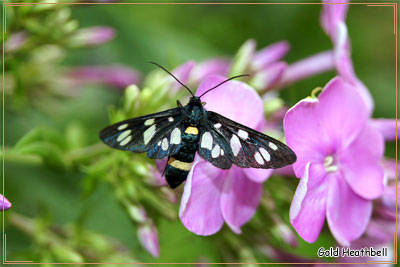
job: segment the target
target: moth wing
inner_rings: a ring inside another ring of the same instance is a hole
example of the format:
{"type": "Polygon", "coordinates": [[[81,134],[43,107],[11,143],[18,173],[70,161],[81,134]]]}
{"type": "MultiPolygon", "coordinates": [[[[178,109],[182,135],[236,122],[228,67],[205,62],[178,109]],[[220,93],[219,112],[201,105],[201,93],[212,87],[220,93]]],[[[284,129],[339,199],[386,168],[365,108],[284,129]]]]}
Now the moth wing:
{"type": "Polygon", "coordinates": [[[226,137],[211,124],[205,123],[201,128],[201,134],[199,142],[198,152],[200,156],[211,163],[215,166],[222,169],[227,169],[231,168],[232,164],[234,158],[230,147],[229,142],[226,137]]]}
{"type": "Polygon", "coordinates": [[[161,112],[119,122],[103,129],[99,135],[102,141],[109,146],[113,148],[135,152],[148,152],[148,156],[151,158],[160,158],[177,153],[181,145],[181,126],[184,114],[181,108],[175,108],[161,112]]]}
{"type": "Polygon", "coordinates": [[[208,123],[213,125],[213,126],[225,140],[228,144],[233,156],[232,164],[245,168],[262,168],[266,169],[273,168],[279,168],[294,163],[296,160],[296,155],[290,148],[281,142],[271,137],[233,121],[215,112],[208,111],[207,113],[208,123]]]}

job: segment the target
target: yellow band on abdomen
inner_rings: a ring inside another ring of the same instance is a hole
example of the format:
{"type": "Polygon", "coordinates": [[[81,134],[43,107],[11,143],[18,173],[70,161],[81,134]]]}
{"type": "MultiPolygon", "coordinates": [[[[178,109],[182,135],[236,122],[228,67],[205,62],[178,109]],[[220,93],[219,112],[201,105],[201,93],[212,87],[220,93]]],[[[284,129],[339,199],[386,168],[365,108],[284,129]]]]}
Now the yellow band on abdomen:
{"type": "Polygon", "coordinates": [[[192,167],[192,163],[183,162],[175,159],[172,156],[168,161],[168,165],[169,165],[178,169],[186,171],[190,171],[191,167],[192,167]]]}

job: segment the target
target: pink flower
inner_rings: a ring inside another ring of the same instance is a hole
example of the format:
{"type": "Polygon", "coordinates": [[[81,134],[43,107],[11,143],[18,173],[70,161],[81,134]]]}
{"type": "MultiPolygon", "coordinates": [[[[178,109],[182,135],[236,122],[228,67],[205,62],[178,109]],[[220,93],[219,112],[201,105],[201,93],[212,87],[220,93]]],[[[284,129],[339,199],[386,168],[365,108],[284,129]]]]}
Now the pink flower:
{"type": "Polygon", "coordinates": [[[4,45],[5,52],[13,52],[17,51],[26,44],[28,40],[28,36],[27,32],[23,31],[19,31],[10,35],[7,39],[4,45]]]}
{"type": "MultiPolygon", "coordinates": [[[[209,162],[197,157],[187,179],[182,197],[179,214],[182,222],[187,229],[199,235],[210,235],[218,232],[225,222],[235,233],[240,233],[240,227],[251,219],[260,200],[262,192],[262,183],[269,177],[271,170],[241,168],[234,166],[228,170],[223,170],[215,167],[209,162]]],[[[205,108],[223,115],[249,127],[257,129],[263,122],[263,103],[256,91],[244,83],[237,81],[233,81],[224,84],[202,97],[202,101],[206,102],[205,108]]],[[[207,78],[201,83],[196,93],[197,96],[225,79],[221,76],[214,75],[207,78]]]]}
{"type": "Polygon", "coordinates": [[[78,87],[88,83],[93,83],[104,84],[115,87],[123,89],[132,84],[138,83],[140,78],[140,74],[136,71],[131,68],[125,66],[117,65],[110,65],[108,66],[91,66],[75,67],[68,70],[65,75],[66,77],[73,87],[78,87]]]}
{"type": "Polygon", "coordinates": [[[372,113],[374,103],[370,93],[366,87],[358,78],[355,73],[351,57],[351,47],[347,27],[345,23],[346,14],[347,14],[348,5],[346,0],[325,0],[322,2],[327,3],[323,5],[321,16],[321,26],[331,39],[334,47],[334,61],[338,75],[343,77],[347,82],[352,84],[360,94],[364,101],[368,111],[372,113]],[[330,3],[336,3],[334,4],[328,4],[330,3]]]}
{"type": "Polygon", "coordinates": [[[9,207],[10,209],[12,205],[11,203],[7,198],[0,194],[0,211],[4,211],[9,209],[9,207]]]}
{"type": "Polygon", "coordinates": [[[100,26],[94,26],[96,27],[91,27],[79,29],[74,36],[71,37],[70,43],[75,46],[94,46],[99,45],[105,43],[109,41],[115,37],[115,31],[114,29],[110,27],[100,26]]]}
{"type": "Polygon", "coordinates": [[[384,150],[384,142],[381,134],[367,123],[369,113],[363,100],[351,84],[347,83],[339,76],[330,81],[318,98],[304,99],[289,110],[284,119],[284,126],[287,143],[295,152],[298,158],[297,162],[293,165],[296,176],[301,178],[292,202],[290,212],[291,223],[302,238],[308,242],[313,242],[317,239],[326,217],[330,229],[333,235],[340,244],[346,246],[352,241],[360,237],[365,230],[370,219],[372,208],[372,200],[380,196],[383,192],[383,171],[380,165],[384,150]]]}

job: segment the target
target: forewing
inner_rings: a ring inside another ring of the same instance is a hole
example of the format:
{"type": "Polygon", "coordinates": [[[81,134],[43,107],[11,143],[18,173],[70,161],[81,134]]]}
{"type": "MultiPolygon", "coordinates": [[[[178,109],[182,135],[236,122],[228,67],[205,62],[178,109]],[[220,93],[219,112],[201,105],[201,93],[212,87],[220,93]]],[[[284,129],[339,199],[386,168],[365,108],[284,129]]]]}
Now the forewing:
{"type": "Polygon", "coordinates": [[[272,168],[279,168],[294,163],[296,160],[296,155],[289,147],[277,140],[245,126],[237,123],[215,112],[207,111],[208,123],[225,138],[233,155],[233,164],[245,168],[263,168],[267,169],[272,168]]]}
{"type": "Polygon", "coordinates": [[[177,153],[181,145],[181,125],[184,114],[181,108],[175,108],[169,110],[140,117],[123,121],[107,127],[102,130],[99,135],[103,142],[109,146],[117,149],[135,152],[148,152],[148,156],[152,158],[160,158],[177,153]]]}

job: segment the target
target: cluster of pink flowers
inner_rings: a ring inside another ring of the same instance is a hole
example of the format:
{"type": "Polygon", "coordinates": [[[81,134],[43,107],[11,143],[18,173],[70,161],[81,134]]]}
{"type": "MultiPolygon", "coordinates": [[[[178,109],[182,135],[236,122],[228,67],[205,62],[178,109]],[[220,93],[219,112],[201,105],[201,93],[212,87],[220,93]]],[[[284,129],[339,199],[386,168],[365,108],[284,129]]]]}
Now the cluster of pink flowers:
{"type": "MultiPolygon", "coordinates": [[[[334,46],[334,62],[338,76],[329,82],[318,97],[307,98],[301,101],[289,110],[285,116],[284,125],[287,143],[297,154],[298,160],[294,165],[295,175],[301,179],[293,199],[290,211],[290,217],[292,225],[303,239],[309,242],[313,242],[317,239],[326,218],[331,232],[340,245],[345,246],[367,244],[368,242],[357,241],[366,231],[369,236],[376,228],[375,217],[372,221],[373,201],[381,199],[381,203],[388,203],[393,210],[395,199],[393,192],[393,185],[389,185],[384,179],[385,168],[383,164],[384,146],[385,139],[393,139],[396,131],[395,120],[387,119],[374,120],[370,117],[374,106],[373,100],[368,90],[355,74],[350,56],[351,52],[345,19],[348,4],[324,4],[320,23],[331,39],[334,46]]],[[[396,179],[394,174],[391,179],[396,179]]],[[[376,245],[369,242],[370,246],[376,245]]],[[[324,1],[329,3],[333,1],[324,1]]]]}
{"type": "MultiPolygon", "coordinates": [[[[263,98],[257,92],[267,93],[272,89],[280,89],[292,82],[331,69],[336,69],[337,75],[322,90],[319,96],[308,97],[289,109],[284,118],[284,128],[287,144],[296,152],[298,159],[293,166],[294,174],[301,179],[293,198],[290,210],[290,219],[294,228],[303,239],[313,243],[318,237],[326,218],[332,235],[342,246],[349,246],[366,232],[371,235],[376,224],[376,217],[371,221],[373,209],[373,199],[380,202],[380,213],[392,213],[395,201],[393,181],[389,185],[384,179],[387,168],[383,167],[384,141],[395,139],[396,125],[394,119],[372,119],[373,100],[368,90],[355,74],[351,58],[350,42],[345,21],[348,6],[344,1],[343,4],[325,4],[322,9],[321,26],[331,39],[333,44],[333,50],[323,52],[292,64],[288,64],[281,59],[289,50],[288,42],[279,42],[256,52],[255,42],[251,40],[245,43],[241,49],[248,59],[240,69],[250,71],[255,78],[247,83],[236,81],[225,84],[213,92],[204,96],[203,101],[207,103],[205,109],[217,112],[249,127],[262,131],[268,128],[264,115],[263,98]],[[253,85],[257,91],[248,85],[253,85]]],[[[210,235],[216,233],[225,223],[236,233],[241,233],[240,228],[251,219],[262,197],[262,184],[271,175],[272,170],[233,168],[226,170],[217,169],[201,158],[197,157],[187,179],[181,201],[179,214],[182,222],[190,231],[199,235],[210,235]]],[[[236,74],[231,61],[224,59],[213,59],[197,64],[191,61],[180,68],[185,74],[184,82],[188,81],[194,83],[202,81],[195,95],[200,95],[207,89],[220,82],[230,73],[236,74]]],[[[159,171],[166,165],[158,161],[159,171]]],[[[161,180],[160,174],[155,174],[161,180]]],[[[286,169],[285,173],[292,173],[286,169]]],[[[287,111],[285,107],[280,110],[287,111]]]]}

